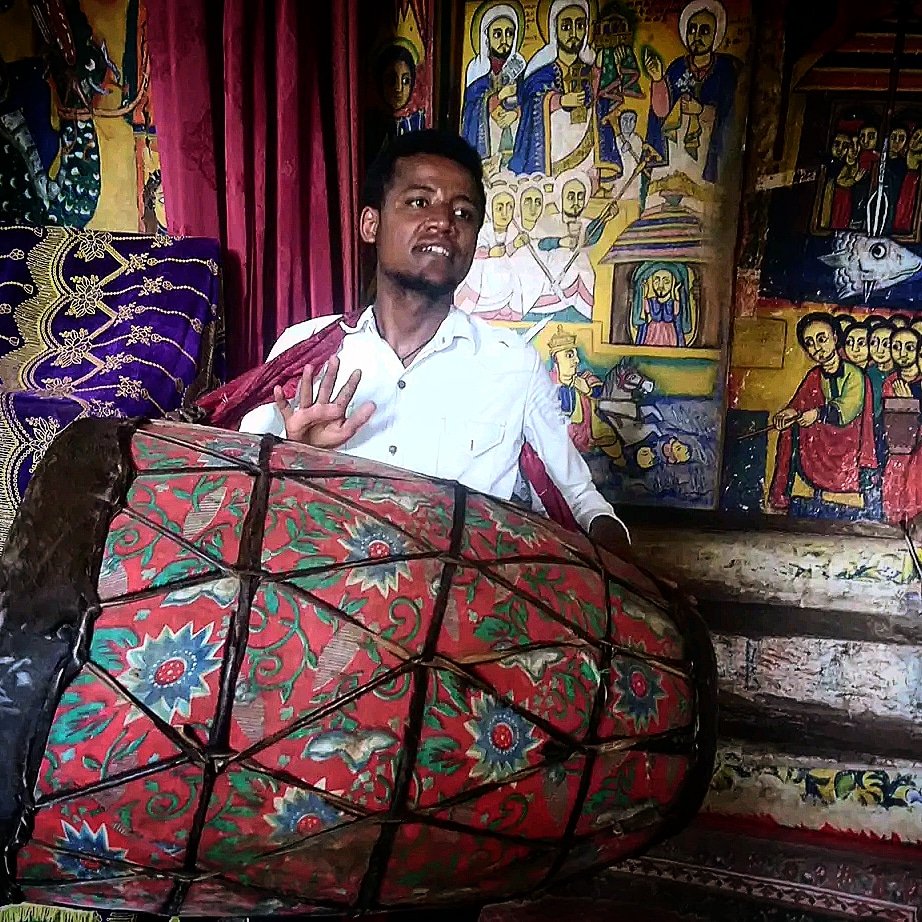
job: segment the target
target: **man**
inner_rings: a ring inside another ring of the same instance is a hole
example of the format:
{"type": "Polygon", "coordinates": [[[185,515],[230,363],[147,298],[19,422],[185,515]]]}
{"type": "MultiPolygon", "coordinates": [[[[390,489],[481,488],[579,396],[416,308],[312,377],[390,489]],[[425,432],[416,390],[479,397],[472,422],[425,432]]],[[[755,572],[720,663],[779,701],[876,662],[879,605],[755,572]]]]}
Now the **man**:
{"type": "Polygon", "coordinates": [[[613,129],[608,118],[616,106],[613,99],[599,96],[601,74],[594,62],[594,51],[588,46],[589,0],[553,0],[548,15],[548,43],[532,57],[525,71],[521,92],[521,118],[509,167],[515,173],[539,173],[555,177],[575,168],[595,167],[603,170],[610,180],[621,174],[613,129]]]}
{"type": "Polygon", "coordinates": [[[346,325],[340,317],[322,317],[288,328],[273,348],[269,363],[201,403],[207,409],[235,402],[233,413],[212,418],[220,426],[272,393],[275,401],[249,411],[240,426],[244,431],[275,434],[318,447],[334,449],[462,483],[471,488],[505,499],[512,496],[521,461],[544,507],[562,522],[568,514],[600,544],[622,554],[626,549],[625,530],[612,509],[593,486],[587,466],[571,442],[554,387],[537,352],[514,333],[471,318],[452,305],[452,293],[471,266],[485,207],[481,160],[460,137],[429,129],[401,136],[375,160],[367,176],[359,228],[363,240],[377,249],[376,302],[346,325]],[[292,374],[299,361],[334,335],[341,341],[315,391],[314,366],[305,365],[294,403],[284,391],[298,380],[292,374]],[[268,384],[284,368],[285,381],[270,391],[268,384]]]}
{"type": "Polygon", "coordinates": [[[520,113],[518,94],[525,63],[518,51],[519,37],[519,20],[516,11],[509,4],[498,4],[485,12],[480,23],[480,51],[467,67],[462,117],[462,135],[477,151],[483,161],[488,161],[493,171],[505,168],[511,156],[520,113]]]}
{"type": "Polygon", "coordinates": [[[694,179],[700,178],[709,183],[717,183],[722,157],[726,149],[735,100],[738,63],[731,55],[717,52],[726,32],[726,12],[719,0],[694,0],[684,8],[680,18],[680,33],[688,54],[674,60],[664,72],[662,61],[650,50],[644,55],[644,63],[651,80],[651,109],[648,120],[647,141],[672,169],[682,168],[694,179]]]}
{"type": "Polygon", "coordinates": [[[814,508],[840,513],[848,509],[864,510],[865,502],[860,492],[867,479],[861,471],[877,469],[873,432],[872,399],[868,383],[861,369],[839,357],[840,332],[834,319],[826,313],[814,312],[801,317],[796,330],[798,342],[815,365],[806,375],[788,405],[775,416],[773,422],[779,432],[774,473],[768,499],[775,509],[789,511],[793,496],[811,501],[814,508]]]}

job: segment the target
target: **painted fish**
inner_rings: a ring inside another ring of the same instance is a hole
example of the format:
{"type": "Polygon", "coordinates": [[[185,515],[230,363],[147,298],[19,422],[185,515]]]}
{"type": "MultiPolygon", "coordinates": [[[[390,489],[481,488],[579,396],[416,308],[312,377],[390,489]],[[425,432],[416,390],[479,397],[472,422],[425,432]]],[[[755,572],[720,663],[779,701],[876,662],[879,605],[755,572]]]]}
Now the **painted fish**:
{"type": "Polygon", "coordinates": [[[853,232],[836,233],[834,248],[829,254],[819,257],[821,261],[834,269],[834,279],[838,298],[863,297],[866,303],[873,292],[891,287],[911,277],[922,269],[922,257],[910,250],[885,237],[871,237],[853,232]]]}

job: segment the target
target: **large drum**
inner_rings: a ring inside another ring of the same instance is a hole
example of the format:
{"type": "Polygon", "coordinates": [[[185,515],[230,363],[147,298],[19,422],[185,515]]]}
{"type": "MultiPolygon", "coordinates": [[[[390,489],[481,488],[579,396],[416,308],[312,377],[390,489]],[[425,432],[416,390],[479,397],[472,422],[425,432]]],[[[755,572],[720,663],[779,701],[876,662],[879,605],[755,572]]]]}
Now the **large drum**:
{"type": "Polygon", "coordinates": [[[83,420],[56,440],[33,480],[7,545],[0,572],[0,850],[0,895],[9,900],[173,914],[259,915],[492,901],[536,893],[554,882],[615,863],[679,829],[699,807],[711,773],[715,743],[715,670],[708,635],[690,607],[666,600],[645,576],[541,518],[449,483],[275,439],[176,424],[83,420]]]}

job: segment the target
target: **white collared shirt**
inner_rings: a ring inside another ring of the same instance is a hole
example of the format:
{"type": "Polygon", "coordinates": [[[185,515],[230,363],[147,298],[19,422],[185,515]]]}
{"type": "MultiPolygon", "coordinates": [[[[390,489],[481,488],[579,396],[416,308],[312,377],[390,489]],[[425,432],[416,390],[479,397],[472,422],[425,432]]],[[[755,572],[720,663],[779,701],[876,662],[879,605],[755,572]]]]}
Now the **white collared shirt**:
{"type": "MultiPolygon", "coordinates": [[[[503,499],[511,499],[519,471],[519,457],[524,440],[531,444],[580,525],[587,530],[595,516],[604,515],[616,518],[614,510],[593,485],[588,467],[572,443],[555,388],[536,350],[511,330],[498,328],[453,307],[432,339],[406,368],[379,333],[370,307],[363,312],[355,328],[344,327],[346,335],[338,354],[340,365],[336,389],[358,368],[363,374],[349,410],[370,400],[377,406],[374,415],[341,450],[348,453],[431,476],[457,481],[472,489],[503,499]]],[[[285,437],[284,421],[274,404],[266,404],[248,413],[241,423],[241,431],[285,437]]],[[[298,324],[284,331],[270,353],[270,359],[342,318],[328,315],[298,324]]]]}

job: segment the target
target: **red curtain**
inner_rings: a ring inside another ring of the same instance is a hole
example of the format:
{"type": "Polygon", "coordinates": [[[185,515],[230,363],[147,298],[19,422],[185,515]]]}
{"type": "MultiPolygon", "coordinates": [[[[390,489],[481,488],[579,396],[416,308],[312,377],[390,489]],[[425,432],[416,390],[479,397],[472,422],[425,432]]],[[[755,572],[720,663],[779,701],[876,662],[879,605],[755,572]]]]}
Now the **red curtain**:
{"type": "Polygon", "coordinates": [[[225,306],[229,371],[232,375],[261,363],[278,334],[289,325],[314,316],[354,309],[359,295],[357,229],[360,150],[358,0],[311,4],[298,0],[147,0],[153,101],[170,233],[219,237],[225,249],[225,306]]]}

